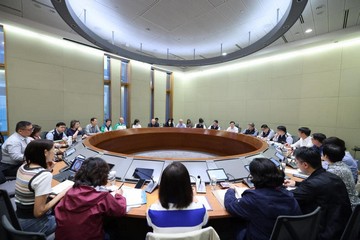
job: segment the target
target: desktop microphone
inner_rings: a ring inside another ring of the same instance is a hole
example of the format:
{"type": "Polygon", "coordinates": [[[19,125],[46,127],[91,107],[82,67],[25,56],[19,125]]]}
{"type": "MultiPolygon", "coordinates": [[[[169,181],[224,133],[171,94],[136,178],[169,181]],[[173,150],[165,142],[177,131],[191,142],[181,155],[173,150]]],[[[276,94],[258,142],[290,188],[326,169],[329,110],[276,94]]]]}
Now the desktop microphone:
{"type": "Polygon", "coordinates": [[[202,183],[201,178],[199,174],[198,177],[197,177],[195,185],[196,185],[196,192],[199,193],[206,193],[205,181],[204,183],[203,181],[202,183]]]}
{"type": "Polygon", "coordinates": [[[158,185],[156,182],[157,181],[154,181],[153,177],[144,172],[141,171],[137,169],[135,169],[135,172],[137,172],[144,175],[145,176],[150,178],[151,180],[150,184],[149,182],[145,190],[145,192],[151,193],[155,190],[158,185]]]}

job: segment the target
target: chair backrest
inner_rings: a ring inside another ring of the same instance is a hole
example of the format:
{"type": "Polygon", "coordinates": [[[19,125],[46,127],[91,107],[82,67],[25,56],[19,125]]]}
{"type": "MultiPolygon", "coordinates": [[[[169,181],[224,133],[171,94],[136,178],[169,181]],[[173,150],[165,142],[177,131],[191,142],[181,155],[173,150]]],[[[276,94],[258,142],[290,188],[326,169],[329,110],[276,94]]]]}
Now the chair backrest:
{"type": "Polygon", "coordinates": [[[17,230],[14,228],[5,215],[3,215],[1,221],[2,219],[2,225],[6,232],[9,237],[9,239],[14,240],[46,240],[46,238],[45,234],[42,233],[28,232],[17,230]]]}
{"type": "Polygon", "coordinates": [[[46,139],[46,134],[47,136],[48,131],[42,131],[40,134],[41,139],[46,139]]]}
{"type": "MultiPolygon", "coordinates": [[[[21,228],[16,215],[13,207],[7,192],[6,190],[0,190],[0,216],[1,216],[5,215],[11,222],[15,229],[16,228],[17,230],[21,230],[21,228]]],[[[0,226],[0,236],[4,236],[6,235],[6,231],[4,230],[2,226],[0,226]]]]}
{"type": "Polygon", "coordinates": [[[148,232],[146,236],[146,240],[220,240],[219,236],[218,235],[215,230],[211,227],[206,228],[189,232],[179,233],[158,233],[148,232]]]}
{"type": "Polygon", "coordinates": [[[304,239],[309,240],[313,240],[317,239],[320,217],[320,212],[321,208],[319,207],[311,213],[303,215],[295,216],[279,216],[276,221],[271,235],[270,240],[285,240],[289,239],[296,240],[300,240],[304,239]]]}
{"type": "Polygon", "coordinates": [[[360,204],[358,204],[354,209],[351,215],[344,231],[342,235],[341,240],[356,240],[360,239],[360,204]]]}
{"type": "Polygon", "coordinates": [[[291,136],[293,140],[293,143],[297,142],[300,138],[298,136],[292,135],[294,136],[291,136]]]}

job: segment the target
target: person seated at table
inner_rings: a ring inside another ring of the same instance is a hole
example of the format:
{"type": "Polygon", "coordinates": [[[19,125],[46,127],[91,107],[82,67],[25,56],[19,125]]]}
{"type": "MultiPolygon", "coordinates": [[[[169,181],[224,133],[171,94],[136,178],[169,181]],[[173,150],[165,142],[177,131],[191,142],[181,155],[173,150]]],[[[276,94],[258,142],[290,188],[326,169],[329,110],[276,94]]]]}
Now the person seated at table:
{"type": "Polygon", "coordinates": [[[326,138],[326,135],[322,133],[313,133],[311,139],[313,145],[312,148],[320,153],[320,155],[322,155],[323,143],[323,142],[326,138]]]}
{"type": "Polygon", "coordinates": [[[148,127],[159,127],[159,123],[158,122],[157,123],[155,119],[151,119],[151,121],[148,125],[148,127]]]}
{"type": "Polygon", "coordinates": [[[107,163],[102,159],[97,157],[90,157],[84,161],[78,172],[75,174],[74,185],[66,194],[61,202],[56,206],[55,211],[57,226],[55,236],[57,240],[80,239],[104,239],[105,233],[103,226],[105,217],[120,217],[126,214],[126,200],[122,195],[122,190],[118,189],[112,194],[104,187],[107,183],[108,179],[109,167],[107,163]]]}
{"type": "Polygon", "coordinates": [[[112,126],[112,120],[110,119],[106,119],[103,125],[101,126],[100,131],[103,132],[113,131],[114,130],[112,126]]]}
{"type": "Polygon", "coordinates": [[[16,208],[16,214],[23,231],[40,232],[49,235],[55,231],[56,226],[55,217],[51,214],[51,210],[62,198],[68,189],[63,191],[49,201],[48,202],[48,197],[52,190],[52,175],[49,170],[53,167],[54,151],[54,143],[49,140],[40,139],[29,143],[25,149],[24,156],[26,163],[21,166],[18,170],[16,178],[15,198],[16,208]]]}
{"type": "Polygon", "coordinates": [[[272,140],[272,141],[277,142],[283,144],[291,144],[293,143],[293,139],[291,135],[291,134],[288,133],[286,127],[281,125],[277,127],[277,131],[272,140]]]}
{"type": "Polygon", "coordinates": [[[71,120],[70,123],[70,128],[67,129],[66,134],[68,137],[71,136],[74,142],[75,140],[76,142],[77,137],[80,136],[85,139],[86,135],[83,130],[80,124],[80,121],[78,120],[71,120]]]}
{"type": "Polygon", "coordinates": [[[94,117],[90,119],[90,124],[88,124],[85,128],[85,134],[89,136],[97,134],[101,132],[97,124],[98,122],[97,118],[94,117]]]}
{"type": "Polygon", "coordinates": [[[302,147],[295,150],[294,154],[296,163],[300,171],[310,176],[302,182],[296,182],[293,180],[285,180],[284,185],[287,187],[297,187],[292,191],[298,202],[303,214],[307,214],[312,212],[319,206],[321,207],[320,222],[318,239],[324,240],[331,239],[340,239],[351,213],[351,205],[345,184],[338,176],[323,169],[321,163],[321,157],[318,152],[311,148],[306,147],[302,147]]]}
{"type": "Polygon", "coordinates": [[[298,130],[298,132],[299,140],[296,142],[290,145],[291,144],[284,144],[288,147],[290,147],[293,149],[303,147],[307,147],[311,148],[313,145],[310,134],[311,134],[311,130],[309,128],[305,127],[300,127],[298,130]]]}
{"type": "Polygon", "coordinates": [[[175,127],[174,123],[174,119],[173,118],[169,118],[165,124],[164,123],[164,127],[175,127]]]}
{"type": "Polygon", "coordinates": [[[204,123],[204,120],[201,118],[199,118],[199,120],[197,124],[195,124],[194,128],[201,128],[206,129],[206,127],[204,123]]]}
{"type": "MultiPolygon", "coordinates": [[[[340,147],[345,151],[345,155],[342,160],[350,169],[352,173],[355,183],[355,185],[358,181],[358,167],[357,163],[352,156],[349,151],[346,151],[345,142],[341,139],[337,137],[328,137],[330,138],[326,138],[323,142],[323,145],[328,144],[334,144],[340,147]]],[[[324,168],[327,169],[327,167],[325,164],[324,168]]]]}
{"type": "Polygon", "coordinates": [[[218,120],[214,120],[213,124],[212,125],[207,128],[209,129],[218,130],[222,130],[221,129],[219,125],[218,120]]]}
{"type": "Polygon", "coordinates": [[[208,217],[206,209],[201,203],[193,201],[193,191],[191,185],[189,173],[185,166],[179,162],[173,162],[164,169],[161,178],[161,184],[159,190],[159,201],[151,205],[147,212],[147,222],[149,226],[153,228],[154,232],[161,233],[181,233],[200,229],[207,223],[208,217]]]}
{"type": "Polygon", "coordinates": [[[244,129],[242,133],[248,135],[250,135],[256,137],[258,135],[258,131],[255,127],[255,124],[253,123],[249,123],[247,128],[245,130],[244,129]]]}
{"type": "Polygon", "coordinates": [[[239,133],[239,129],[235,126],[235,122],[234,121],[230,121],[229,125],[230,123],[230,126],[225,130],[228,132],[239,133]]]}
{"type": "Polygon", "coordinates": [[[328,166],[327,171],[332,173],[340,177],[344,183],[346,187],[353,210],[355,206],[356,205],[360,203],[360,198],[359,200],[358,194],[355,189],[355,184],[352,173],[350,169],[342,160],[345,155],[345,150],[340,147],[336,145],[332,144],[326,144],[323,148],[323,160],[327,161],[328,162],[328,166]]]}
{"type": "Polygon", "coordinates": [[[194,127],[192,122],[191,119],[187,119],[186,123],[186,127],[189,128],[193,128],[194,127]]]}
{"type": "Polygon", "coordinates": [[[46,139],[54,141],[58,141],[62,140],[66,141],[67,140],[67,136],[65,132],[66,130],[66,124],[63,122],[58,122],[55,129],[49,131],[46,135],[46,139]]]}
{"type": "Polygon", "coordinates": [[[133,124],[132,127],[133,128],[142,128],[142,126],[140,124],[140,120],[139,119],[135,119],[133,124]]]}
{"type": "Polygon", "coordinates": [[[186,125],[183,121],[183,119],[179,119],[179,121],[177,125],[176,124],[176,128],[186,128],[186,125]]]}
{"type": "Polygon", "coordinates": [[[263,124],[261,127],[261,131],[262,130],[258,136],[259,137],[264,140],[270,140],[274,137],[275,133],[274,130],[270,129],[267,124],[263,124]]]}
{"type": "Polygon", "coordinates": [[[127,128],[123,117],[119,117],[119,121],[114,127],[115,130],[123,130],[127,128]]]}
{"type": "MultiPolygon", "coordinates": [[[[16,176],[17,171],[19,167],[23,164],[24,159],[24,152],[29,141],[28,138],[32,132],[33,127],[31,122],[25,121],[21,121],[16,124],[15,132],[11,136],[7,138],[1,147],[2,154],[2,158],[0,162],[0,170],[2,173],[1,175],[5,176],[12,177],[16,176]]],[[[3,181],[7,181],[4,178],[3,181]]]]}
{"type": "Polygon", "coordinates": [[[30,135],[28,139],[30,141],[41,139],[41,135],[40,137],[41,131],[41,126],[34,124],[33,127],[32,133],[30,135]]]}
{"type": "Polygon", "coordinates": [[[269,240],[273,227],[279,215],[300,215],[301,211],[298,203],[291,192],[285,189],[283,185],[285,175],[283,171],[277,168],[275,164],[270,160],[266,158],[255,158],[250,164],[249,169],[252,177],[251,181],[255,184],[255,189],[245,190],[240,198],[236,198],[234,188],[230,188],[225,195],[224,204],[226,209],[231,215],[239,218],[242,222],[236,231],[236,239],[239,240],[246,239],[269,240]]]}

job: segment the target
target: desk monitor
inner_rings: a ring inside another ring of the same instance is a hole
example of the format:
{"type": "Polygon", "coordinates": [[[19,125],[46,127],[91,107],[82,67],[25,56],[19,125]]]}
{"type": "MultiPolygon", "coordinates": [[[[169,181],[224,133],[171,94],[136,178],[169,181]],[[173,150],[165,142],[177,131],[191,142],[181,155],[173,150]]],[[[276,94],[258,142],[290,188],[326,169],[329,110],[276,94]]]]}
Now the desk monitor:
{"type": "Polygon", "coordinates": [[[207,173],[209,177],[209,179],[215,178],[218,181],[228,181],[228,177],[226,173],[223,168],[219,168],[217,169],[207,169],[207,173]]]}
{"type": "Polygon", "coordinates": [[[230,181],[233,181],[245,178],[248,176],[248,172],[245,168],[244,166],[249,164],[250,163],[249,159],[242,157],[234,159],[219,160],[215,161],[216,164],[218,168],[223,168],[227,174],[229,178],[230,181]]]}
{"type": "Polygon", "coordinates": [[[262,154],[263,156],[267,158],[271,158],[276,152],[276,148],[273,146],[269,146],[262,154]]]}
{"type": "Polygon", "coordinates": [[[86,159],[90,157],[92,157],[98,154],[98,152],[92,150],[84,147],[85,148],[79,148],[79,151],[77,148],[75,152],[68,157],[66,159],[67,162],[72,163],[76,156],[79,155],[83,155],[86,159]]]}
{"type": "Polygon", "coordinates": [[[134,173],[136,168],[143,168],[154,169],[153,176],[152,176],[154,181],[159,182],[160,177],[163,169],[164,161],[148,160],[137,159],[133,159],[133,160],[125,175],[125,180],[129,181],[136,182],[139,180],[133,176],[133,172],[134,173]]]}
{"type": "Polygon", "coordinates": [[[191,183],[195,183],[198,176],[200,176],[202,181],[206,182],[210,182],[210,180],[207,174],[206,169],[207,171],[207,166],[206,161],[181,161],[181,162],[187,169],[190,175],[191,183]]]}
{"type": "Polygon", "coordinates": [[[115,171],[116,171],[116,175],[115,175],[117,179],[122,180],[124,179],[125,175],[131,164],[133,160],[132,158],[127,158],[119,156],[110,155],[108,154],[104,154],[104,155],[100,157],[102,158],[109,164],[114,164],[114,167],[110,170],[115,171]]]}

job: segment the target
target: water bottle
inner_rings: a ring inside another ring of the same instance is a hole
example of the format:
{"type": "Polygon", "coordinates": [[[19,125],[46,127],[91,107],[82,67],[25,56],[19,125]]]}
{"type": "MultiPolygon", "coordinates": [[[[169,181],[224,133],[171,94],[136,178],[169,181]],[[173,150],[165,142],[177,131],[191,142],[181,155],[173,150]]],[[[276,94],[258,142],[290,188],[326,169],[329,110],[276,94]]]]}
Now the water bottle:
{"type": "Polygon", "coordinates": [[[210,182],[211,189],[212,191],[216,190],[217,180],[217,178],[215,177],[211,177],[210,182]]]}
{"type": "Polygon", "coordinates": [[[112,187],[116,185],[116,171],[110,171],[108,175],[108,180],[112,187]]]}
{"type": "Polygon", "coordinates": [[[70,136],[67,138],[67,142],[68,146],[71,146],[72,144],[72,136],[70,136]]]}

